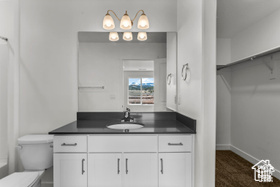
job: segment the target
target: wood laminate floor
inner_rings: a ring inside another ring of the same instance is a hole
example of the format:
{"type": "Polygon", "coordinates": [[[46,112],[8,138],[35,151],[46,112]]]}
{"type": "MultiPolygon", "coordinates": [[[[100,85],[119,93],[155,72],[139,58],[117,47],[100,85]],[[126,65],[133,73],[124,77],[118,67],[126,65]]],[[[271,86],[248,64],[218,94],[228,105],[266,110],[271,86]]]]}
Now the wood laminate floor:
{"type": "Polygon", "coordinates": [[[277,178],[273,177],[273,182],[267,183],[262,183],[254,181],[254,171],[250,168],[254,165],[249,162],[231,151],[216,151],[216,187],[271,187],[280,187],[280,182],[277,178]]]}

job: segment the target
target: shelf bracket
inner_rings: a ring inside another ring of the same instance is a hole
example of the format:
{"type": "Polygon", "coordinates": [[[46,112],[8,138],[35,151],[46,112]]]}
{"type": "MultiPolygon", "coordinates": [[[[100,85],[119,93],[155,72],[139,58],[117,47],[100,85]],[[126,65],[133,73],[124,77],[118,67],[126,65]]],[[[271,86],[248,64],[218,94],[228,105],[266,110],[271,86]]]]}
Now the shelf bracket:
{"type": "Polygon", "coordinates": [[[268,62],[265,62],[265,64],[267,67],[271,72],[272,75],[273,73],[274,67],[271,67],[268,62]]]}
{"type": "Polygon", "coordinates": [[[270,79],[271,80],[273,80],[277,78],[277,61],[273,59],[273,55],[272,55],[268,58],[264,58],[263,61],[266,66],[270,71],[271,72],[270,79]]]}

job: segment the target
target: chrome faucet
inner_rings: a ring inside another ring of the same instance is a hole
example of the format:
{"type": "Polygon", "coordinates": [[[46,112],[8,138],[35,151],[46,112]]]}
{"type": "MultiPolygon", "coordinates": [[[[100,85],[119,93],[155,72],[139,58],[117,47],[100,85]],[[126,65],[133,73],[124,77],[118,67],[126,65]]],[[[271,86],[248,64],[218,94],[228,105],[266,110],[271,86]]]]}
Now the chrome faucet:
{"type": "Polygon", "coordinates": [[[128,108],[127,107],[125,113],[124,111],[124,116],[122,120],[120,121],[125,122],[133,122],[133,118],[130,117],[130,109],[128,108]]]}

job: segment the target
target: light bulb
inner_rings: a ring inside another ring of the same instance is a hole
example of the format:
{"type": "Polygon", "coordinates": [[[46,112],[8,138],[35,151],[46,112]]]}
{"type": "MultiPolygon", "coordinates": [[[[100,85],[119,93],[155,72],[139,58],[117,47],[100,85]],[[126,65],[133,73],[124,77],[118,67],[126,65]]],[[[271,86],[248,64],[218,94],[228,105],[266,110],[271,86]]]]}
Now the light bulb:
{"type": "Polygon", "coordinates": [[[137,38],[139,41],[143,41],[147,40],[147,33],[145,32],[139,32],[137,36],[137,38]]]}
{"type": "Polygon", "coordinates": [[[124,24],[123,22],[123,26],[127,28],[129,25],[126,21],[124,24]]]}

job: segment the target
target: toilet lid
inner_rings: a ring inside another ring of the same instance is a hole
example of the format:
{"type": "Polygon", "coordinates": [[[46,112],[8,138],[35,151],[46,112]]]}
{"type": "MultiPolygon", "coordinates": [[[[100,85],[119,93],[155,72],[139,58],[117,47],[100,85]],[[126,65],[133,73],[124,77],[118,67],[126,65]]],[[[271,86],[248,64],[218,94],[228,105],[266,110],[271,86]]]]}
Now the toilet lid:
{"type": "Polygon", "coordinates": [[[7,187],[30,187],[35,183],[39,176],[40,176],[38,172],[16,172],[0,180],[0,186],[7,187]]]}
{"type": "Polygon", "coordinates": [[[26,135],[19,138],[18,139],[18,144],[22,145],[25,144],[35,144],[52,143],[53,141],[53,137],[55,136],[51,135],[41,135],[37,134],[39,135],[26,135]]]}

